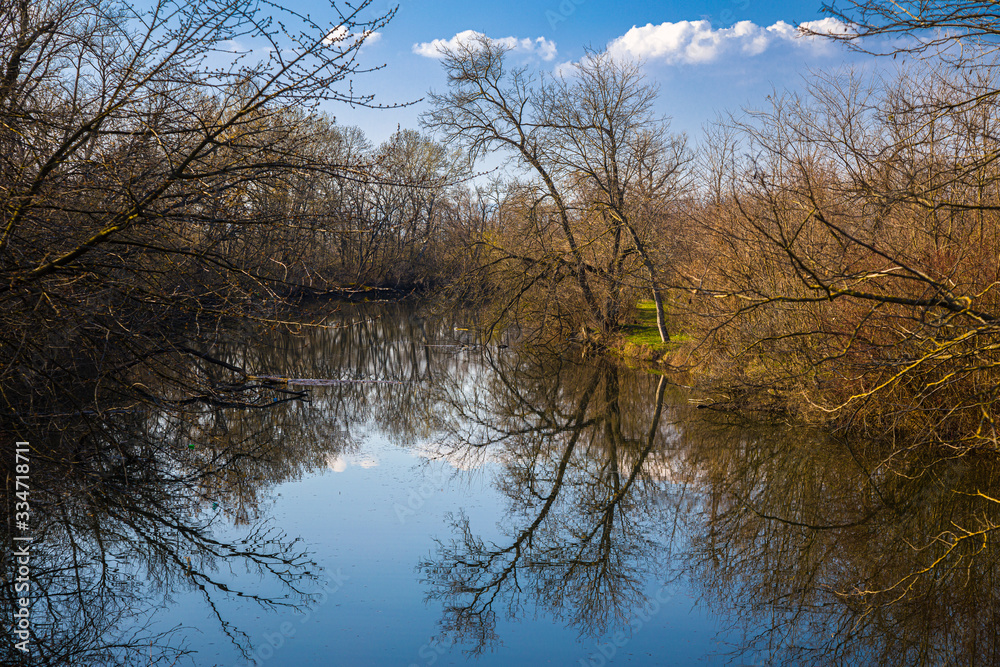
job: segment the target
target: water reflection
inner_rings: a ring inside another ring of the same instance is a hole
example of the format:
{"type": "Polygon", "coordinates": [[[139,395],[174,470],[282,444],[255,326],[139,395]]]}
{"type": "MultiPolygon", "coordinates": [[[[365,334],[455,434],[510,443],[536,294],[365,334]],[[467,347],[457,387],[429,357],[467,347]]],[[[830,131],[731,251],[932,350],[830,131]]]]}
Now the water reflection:
{"type": "MultiPolygon", "coordinates": [[[[332,313],[328,325],[295,331],[235,330],[205,358],[143,380],[154,407],[103,404],[97,413],[85,400],[34,408],[35,420],[3,423],[3,442],[32,441],[33,664],[173,664],[189,648],[183,628],[161,628],[143,621],[154,606],[193,590],[213,612],[215,625],[244,658],[254,653],[253,641],[227,617],[223,602],[237,597],[265,607],[302,607],[322,573],[307,535],[285,536],[268,522],[267,501],[275,487],[320,473],[376,465],[364,446],[373,432],[426,458],[447,460],[458,475],[489,468],[504,503],[499,534],[487,533],[457,506],[433,553],[415,553],[402,576],[421,578],[445,644],[458,643],[477,656],[502,644],[502,619],[540,618],[571,626],[586,638],[629,637],[635,616],[664,582],[690,587],[744,639],[725,658],[748,664],[1000,664],[995,534],[1000,521],[997,465],[986,452],[953,459],[896,446],[842,442],[784,424],[743,423],[689,404],[685,393],[666,379],[622,368],[610,362],[503,347],[477,328],[474,316],[371,303],[332,313]],[[175,387],[208,386],[200,401],[175,387]],[[240,369],[244,382],[234,384],[230,367],[240,369]]],[[[15,609],[14,563],[4,558],[3,608],[15,609]]],[[[3,664],[26,663],[7,633],[2,653],[3,664]]],[[[666,637],[654,664],[671,660],[666,637]]]]}
{"type": "MultiPolygon", "coordinates": [[[[84,374],[72,375],[72,385],[55,378],[51,393],[33,392],[14,413],[2,415],[4,500],[10,514],[2,529],[6,545],[25,533],[13,524],[16,496],[14,442],[30,442],[30,592],[17,589],[17,559],[2,558],[3,584],[0,599],[8,624],[23,597],[31,599],[30,654],[17,648],[25,638],[6,631],[0,650],[1,664],[52,665],[174,664],[187,653],[185,627],[162,629],[148,619],[155,608],[189,591],[197,592],[214,618],[218,634],[228,639],[241,657],[250,659],[254,648],[248,635],[229,621],[219,603],[237,597],[266,608],[304,609],[322,575],[303,541],[274,527],[260,509],[271,488],[337,462],[359,450],[349,424],[377,418],[403,442],[429,432],[441,422],[427,394],[414,386],[432,379],[428,339],[459,352],[468,334],[455,335],[437,318],[415,316],[406,308],[372,306],[333,316],[329,325],[292,332],[235,325],[208,351],[188,347],[186,356],[152,357],[149,364],[126,371],[140,399],[107,390],[84,374]],[[259,379],[271,375],[344,380],[337,390],[312,392],[290,384],[259,379]],[[396,378],[393,383],[370,382],[378,376],[396,378]]],[[[451,372],[472,362],[454,353],[436,372],[451,372]]]]}
{"type": "Polygon", "coordinates": [[[559,358],[538,359],[525,355],[512,361],[509,356],[485,359],[488,380],[470,392],[465,385],[441,385],[444,398],[462,418],[438,452],[451,458],[473,457],[487,448],[504,465],[498,485],[509,502],[504,541],[488,542],[476,535],[463,515],[454,520],[455,537],[441,542],[435,557],[420,564],[431,597],[443,601],[442,628],[448,642],[471,644],[471,653],[480,653],[498,640],[494,629],[498,614],[516,618],[535,606],[593,636],[619,630],[627,623],[632,610],[643,607],[645,580],[661,575],[671,545],[664,529],[672,521],[661,483],[670,473],[676,430],[663,416],[666,380],[625,373],[609,362],[581,366],[559,358]]]}
{"type": "MultiPolygon", "coordinates": [[[[162,405],[67,409],[85,404],[86,396],[52,395],[70,405],[49,405],[4,421],[5,504],[11,510],[26,497],[30,507],[27,531],[9,521],[3,526],[5,544],[15,544],[12,538],[30,534],[30,590],[17,589],[16,562],[9,554],[2,560],[4,619],[12,619],[18,598],[30,598],[30,638],[7,633],[0,654],[2,664],[53,665],[172,664],[186,652],[182,628],[154,628],[148,615],[177,592],[196,591],[214,615],[217,631],[243,653],[249,650],[249,639],[218,611],[219,600],[240,596],[268,608],[303,605],[315,569],[304,546],[259,516],[260,499],[269,487],[313,467],[321,455],[311,435],[295,427],[309,406],[300,400],[285,402],[286,391],[255,386],[240,393],[244,408],[223,407],[214,401],[173,401],[174,392],[149,380],[144,384],[162,405]],[[29,441],[27,495],[14,484],[16,441],[29,441]],[[219,527],[243,526],[227,538],[219,527]],[[273,582],[264,593],[258,590],[260,580],[273,582]],[[26,639],[29,654],[16,645],[26,639]],[[232,571],[250,573],[237,578],[232,571]]],[[[328,439],[321,446],[334,451],[342,444],[328,439]]],[[[194,377],[204,371],[195,365],[186,369],[194,377]]],[[[197,386],[205,378],[192,377],[189,387],[197,386]]],[[[175,367],[172,379],[180,379],[183,369],[175,367]]]]}
{"type": "Polygon", "coordinates": [[[936,457],[927,452],[910,451],[887,457],[883,447],[823,439],[800,429],[773,426],[769,429],[704,420],[689,424],[685,439],[689,463],[700,472],[706,511],[687,518],[703,527],[688,557],[692,578],[716,607],[747,632],[742,657],[771,664],[986,665],[998,663],[998,602],[996,530],[1000,523],[997,469],[993,456],[936,457]]]}
{"type": "Polygon", "coordinates": [[[439,383],[438,391],[456,419],[439,453],[454,460],[488,456],[504,465],[497,486],[509,500],[503,540],[484,540],[461,515],[434,554],[419,565],[431,598],[442,603],[442,639],[471,645],[476,654],[502,640],[494,632],[498,616],[519,617],[539,607],[587,635],[606,636],[628,630],[631,611],[651,602],[643,581],[682,576],[745,638],[729,657],[752,664],[995,664],[1000,663],[995,538],[1000,522],[1000,497],[995,456],[989,452],[957,458],[880,443],[849,443],[792,425],[736,422],[708,411],[689,409],[677,392],[664,402],[666,380],[636,375],[599,360],[586,364],[525,355],[484,359],[485,379],[470,390],[467,382],[439,383]],[[684,568],[672,572],[670,561],[681,556],[684,568]]]}

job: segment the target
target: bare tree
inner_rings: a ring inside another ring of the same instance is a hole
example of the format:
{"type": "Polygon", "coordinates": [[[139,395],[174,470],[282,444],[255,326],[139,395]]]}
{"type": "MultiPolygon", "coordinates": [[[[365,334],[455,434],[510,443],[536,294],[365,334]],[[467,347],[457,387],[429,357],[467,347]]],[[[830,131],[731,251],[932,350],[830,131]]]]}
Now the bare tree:
{"type": "MultiPolygon", "coordinates": [[[[559,171],[574,179],[575,190],[582,190],[581,205],[594,207],[605,218],[613,240],[605,268],[610,284],[622,282],[625,261],[630,252],[637,253],[648,276],[649,287],[656,305],[657,323],[662,342],[669,341],[663,307],[662,268],[655,265],[649,247],[653,241],[655,220],[651,214],[655,204],[676,199],[686,184],[684,171],[690,160],[685,136],[668,134],[668,121],[654,116],[652,109],[658,90],[645,82],[639,63],[616,59],[605,53],[588,52],[571,77],[556,79],[545,91],[542,101],[542,117],[549,128],[549,141],[555,146],[550,158],[559,171]]],[[[610,302],[604,310],[612,321],[618,320],[613,311],[619,304],[610,302]]]]}
{"type": "Polygon", "coordinates": [[[948,0],[941,2],[928,2],[920,0],[847,0],[838,6],[834,3],[823,6],[822,11],[849,26],[847,30],[832,32],[805,31],[811,34],[843,41],[868,52],[888,55],[903,54],[946,56],[954,63],[972,66],[983,62],[983,57],[996,51],[995,37],[1000,34],[1000,15],[994,3],[970,0],[948,0]],[[883,37],[895,38],[899,36],[908,38],[877,41],[870,38],[883,37]],[[952,48],[959,44],[977,47],[970,50],[952,48]]]}
{"type": "MultiPolygon", "coordinates": [[[[579,64],[572,78],[536,78],[525,68],[512,67],[507,56],[509,49],[483,36],[444,54],[444,65],[449,75],[450,93],[430,95],[434,108],[422,118],[427,126],[466,146],[473,159],[500,149],[536,178],[522,189],[526,227],[546,249],[545,255],[524,255],[522,247],[506,252],[506,259],[521,267],[536,266],[553,282],[572,274],[590,319],[606,332],[621,321],[620,292],[627,283],[628,266],[634,254],[646,270],[646,285],[656,301],[661,337],[667,340],[661,279],[650,248],[657,221],[648,216],[650,201],[674,198],[683,184],[683,170],[689,159],[684,137],[668,135],[666,123],[651,113],[656,90],[644,82],[638,65],[616,61],[607,56],[590,52],[579,64]]],[[[491,245],[504,256],[504,249],[494,241],[491,245]]]]}

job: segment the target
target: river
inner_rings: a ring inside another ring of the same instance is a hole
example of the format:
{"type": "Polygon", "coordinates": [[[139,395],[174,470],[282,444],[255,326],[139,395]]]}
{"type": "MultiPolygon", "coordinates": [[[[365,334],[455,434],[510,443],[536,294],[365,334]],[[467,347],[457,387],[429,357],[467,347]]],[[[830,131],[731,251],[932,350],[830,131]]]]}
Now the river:
{"type": "MultiPolygon", "coordinates": [[[[323,327],[235,329],[210,355],[254,376],[243,404],[163,402],[164,409],[108,411],[96,431],[114,446],[40,473],[35,517],[32,664],[303,665],[533,665],[996,664],[998,594],[995,540],[998,513],[996,468],[991,459],[955,458],[845,441],[775,419],[750,423],[706,407],[680,380],[626,368],[610,360],[531,348],[509,332],[486,332],[473,316],[408,304],[331,305],[323,327]]],[[[224,374],[220,367],[202,363],[197,373],[224,374]]]]}

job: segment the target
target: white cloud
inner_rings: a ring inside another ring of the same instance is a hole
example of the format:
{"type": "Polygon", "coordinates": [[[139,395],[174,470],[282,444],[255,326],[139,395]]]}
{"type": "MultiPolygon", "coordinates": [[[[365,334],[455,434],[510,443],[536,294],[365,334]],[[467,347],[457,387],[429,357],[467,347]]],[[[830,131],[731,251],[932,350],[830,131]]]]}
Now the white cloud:
{"type": "Polygon", "coordinates": [[[800,23],[799,28],[821,34],[842,35],[853,33],[852,26],[833,18],[828,17],[820,20],[800,23]]]}
{"type": "Polygon", "coordinates": [[[774,44],[787,43],[816,50],[825,48],[829,43],[821,37],[802,35],[800,28],[822,33],[847,33],[848,26],[832,18],[804,23],[797,27],[781,21],[765,28],[750,21],[741,21],[728,28],[715,29],[706,20],[670,22],[633,28],[608,44],[608,51],[614,55],[653,60],[673,64],[699,64],[712,62],[727,54],[754,56],[761,54],[774,44]]]}
{"type": "Polygon", "coordinates": [[[348,45],[352,44],[357,40],[363,40],[365,46],[373,44],[381,39],[382,33],[371,31],[366,31],[362,33],[350,33],[346,27],[341,25],[331,30],[323,39],[323,44],[328,46],[336,44],[343,44],[348,45]]]}
{"type": "Polygon", "coordinates": [[[349,36],[349,32],[346,27],[341,25],[331,30],[323,39],[323,43],[328,45],[345,40],[349,36]]]}
{"type": "MultiPolygon", "coordinates": [[[[518,38],[511,36],[502,38],[488,38],[492,42],[510,48],[516,53],[536,56],[546,61],[550,61],[555,58],[557,51],[555,42],[542,37],[534,38],[518,38]]],[[[467,45],[486,36],[482,33],[472,30],[465,30],[457,34],[448,40],[438,39],[413,45],[412,50],[419,55],[432,58],[441,58],[444,51],[453,50],[463,44],[467,45]]]]}
{"type": "Polygon", "coordinates": [[[345,456],[341,455],[327,454],[325,458],[327,467],[331,470],[338,473],[346,471],[348,467],[355,466],[367,469],[378,467],[379,461],[377,457],[373,456],[349,455],[345,456]]]}
{"type": "Polygon", "coordinates": [[[571,61],[568,61],[556,64],[553,69],[553,74],[557,76],[569,78],[575,76],[579,69],[578,63],[571,61]]]}

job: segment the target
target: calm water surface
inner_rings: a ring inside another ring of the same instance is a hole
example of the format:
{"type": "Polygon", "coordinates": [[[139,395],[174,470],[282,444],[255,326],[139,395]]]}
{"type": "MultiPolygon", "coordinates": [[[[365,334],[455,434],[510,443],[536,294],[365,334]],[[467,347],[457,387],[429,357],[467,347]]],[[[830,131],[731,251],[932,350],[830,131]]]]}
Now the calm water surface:
{"type": "Polygon", "coordinates": [[[81,642],[79,665],[120,662],[209,665],[531,665],[996,664],[998,592],[994,535],[997,506],[992,464],[886,454],[780,424],[739,424],[713,410],[697,409],[698,399],[669,380],[599,360],[529,350],[501,335],[488,338],[473,319],[406,305],[340,306],[325,326],[289,332],[240,332],[213,354],[258,376],[290,377],[287,385],[262,382],[255,408],[212,406],[177,414],[122,414],[120,428],[153,453],[130,464],[128,452],[102,465],[88,494],[101,496],[86,513],[67,496],[53,505],[46,601],[38,607],[41,642],[57,657],[60,645],[81,642]],[[83,616],[71,629],[59,618],[83,616]]]}
{"type": "MultiPolygon", "coordinates": [[[[720,620],[701,600],[703,594],[683,579],[680,553],[690,549],[689,528],[675,510],[697,502],[684,475],[678,448],[677,409],[688,401],[675,387],[652,376],[508,347],[506,337],[484,340],[474,321],[396,306],[347,309],[329,322],[339,328],[309,330],[301,337],[278,335],[230,350],[226,358],[264,375],[290,376],[290,388],[309,388],[309,404],[288,404],[295,417],[287,423],[273,413],[234,416],[229,419],[282,421],[282,435],[313,460],[289,479],[276,479],[252,511],[299,542],[316,565],[298,609],[267,611],[249,600],[190,591],[173,594],[172,605],[156,614],[157,629],[192,624],[184,636],[197,664],[490,665],[535,664],[713,664],[729,650],[720,620]],[[330,386],[294,383],[294,379],[347,380],[330,386]],[[237,635],[235,641],[220,631],[216,610],[237,635]]],[[[226,569],[226,588],[255,591],[275,584],[226,569]]]]}

